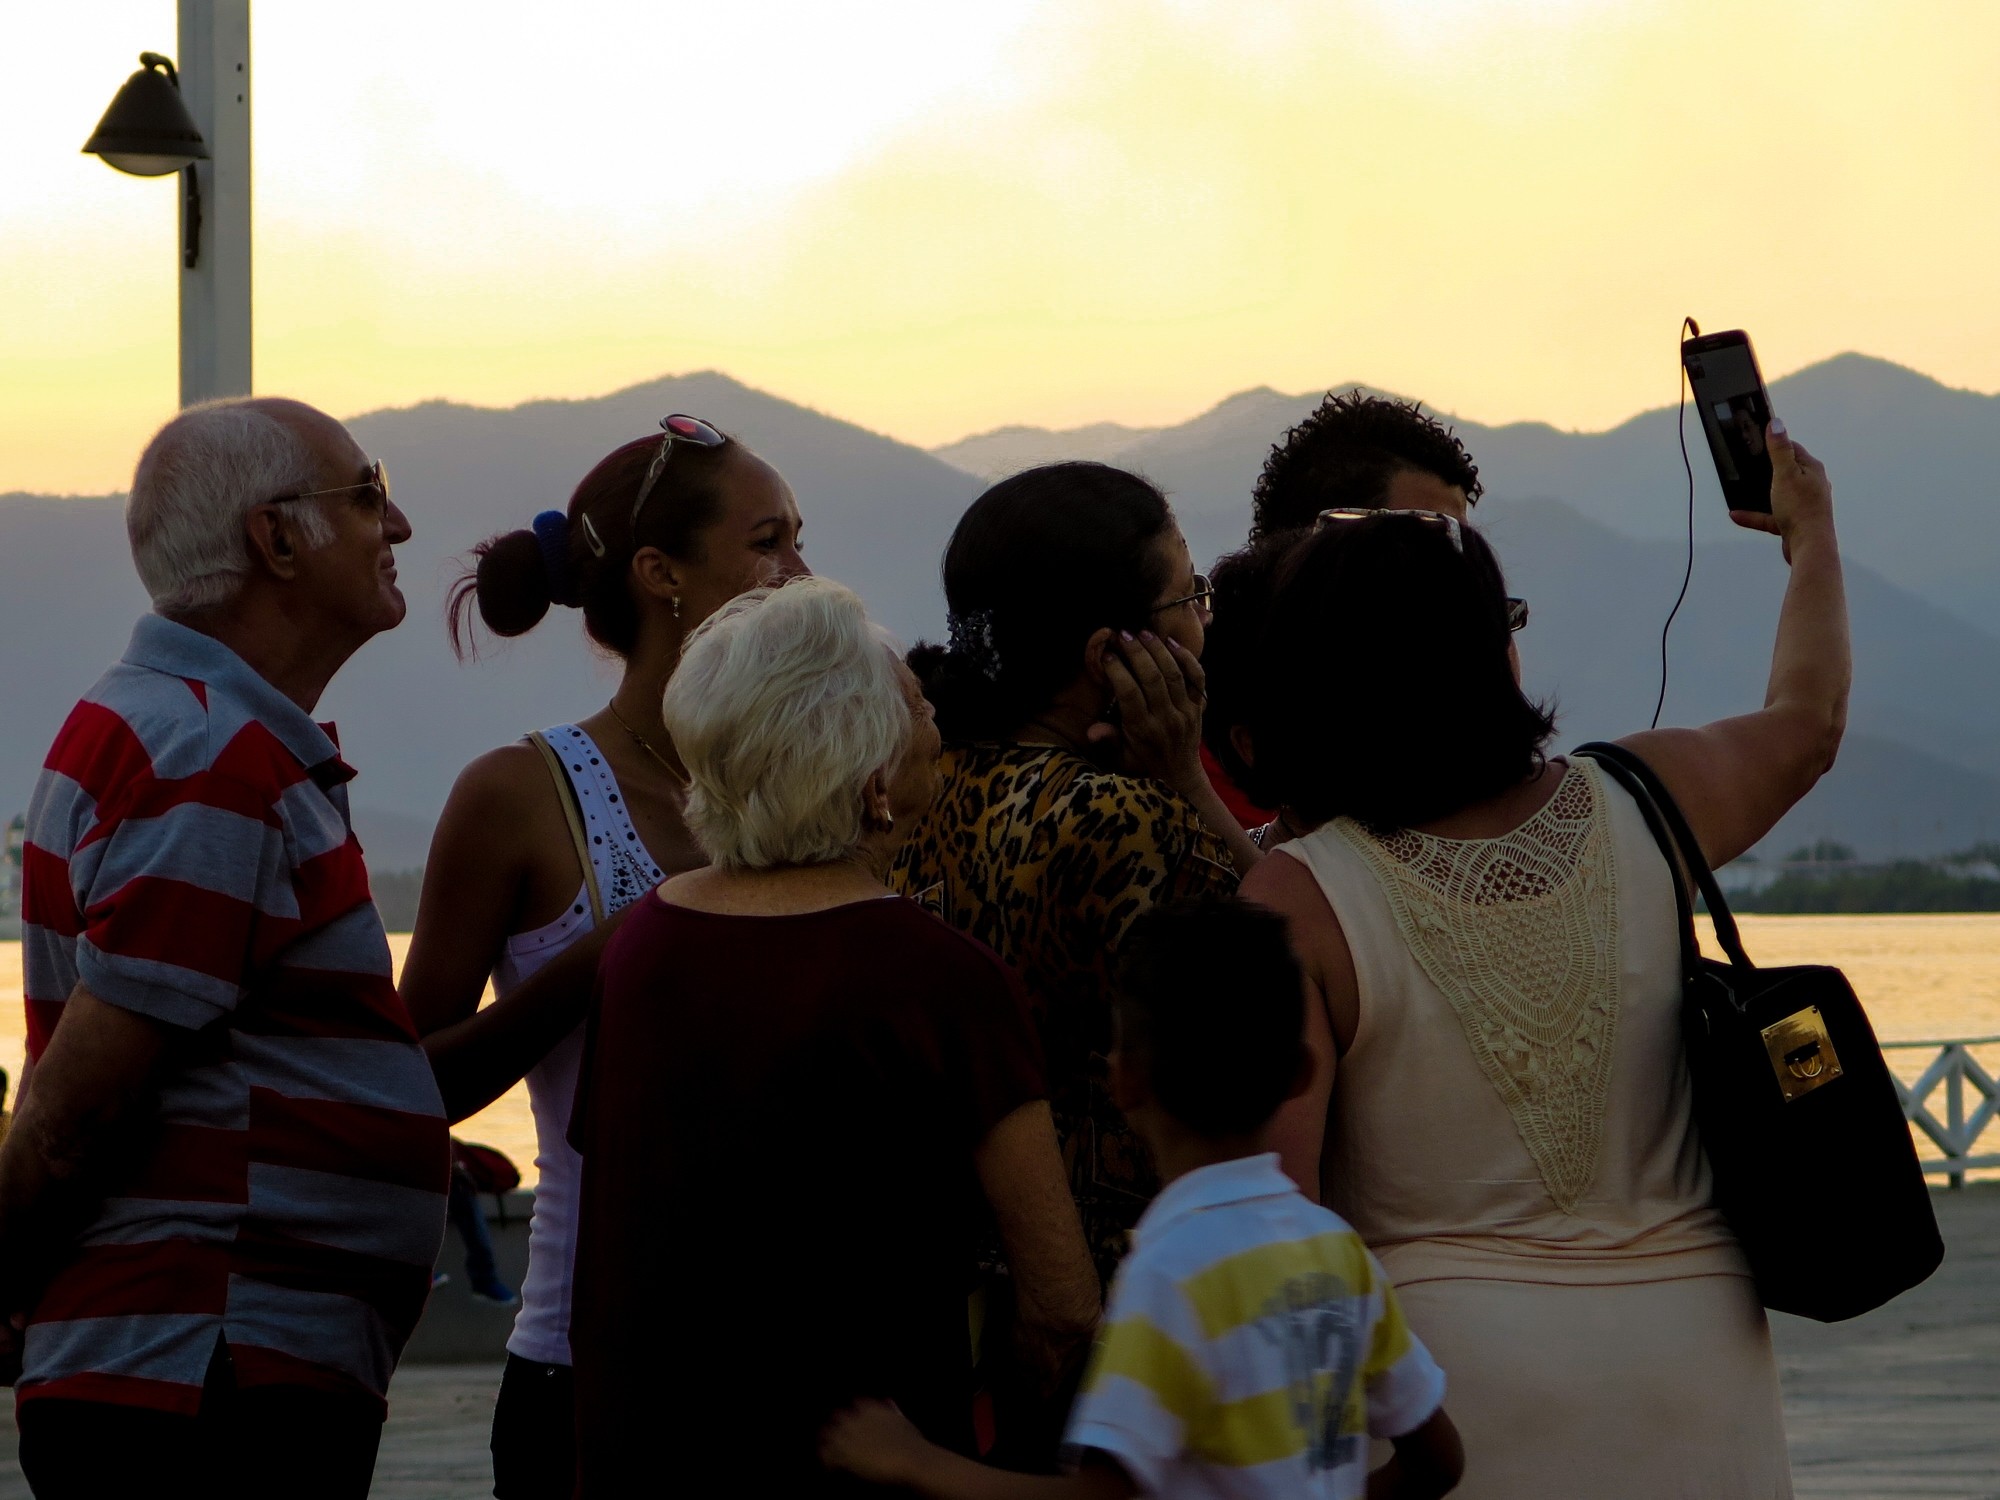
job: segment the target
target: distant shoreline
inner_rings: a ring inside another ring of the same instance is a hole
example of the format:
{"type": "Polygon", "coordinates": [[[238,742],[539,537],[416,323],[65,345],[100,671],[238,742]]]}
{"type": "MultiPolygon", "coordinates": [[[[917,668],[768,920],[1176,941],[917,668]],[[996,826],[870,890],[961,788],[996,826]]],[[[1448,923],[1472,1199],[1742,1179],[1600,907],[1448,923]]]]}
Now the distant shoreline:
{"type": "Polygon", "coordinates": [[[1766,915],[1874,915],[1976,913],[2000,911],[2000,878],[1942,867],[1936,862],[1908,860],[1855,869],[1825,872],[1787,871],[1766,885],[1735,890],[1728,897],[1733,911],[1766,915]]]}

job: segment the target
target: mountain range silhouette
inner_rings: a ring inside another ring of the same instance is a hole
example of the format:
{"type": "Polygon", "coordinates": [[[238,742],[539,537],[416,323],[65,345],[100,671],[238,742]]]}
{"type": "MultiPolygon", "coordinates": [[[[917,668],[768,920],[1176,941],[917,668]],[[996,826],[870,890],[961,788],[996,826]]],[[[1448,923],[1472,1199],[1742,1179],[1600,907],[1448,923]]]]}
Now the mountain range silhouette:
{"type": "MultiPolygon", "coordinates": [[[[1269,446],[1321,396],[1247,390],[1174,427],[1001,428],[926,452],[709,372],[659,379],[599,398],[486,409],[439,401],[351,418],[357,440],[386,464],[417,533],[402,555],[410,618],[351,662],[321,705],[362,774],[353,789],[357,826],[378,870],[421,864],[431,823],[458,768],[478,752],[532,729],[588,714],[608,697],[616,667],[586,646],[577,616],[561,609],[527,638],[484,644],[477,661],[457,663],[444,636],[442,602],[462,556],[477,540],[564,505],[575,482],[612,445],[649,432],[665,411],[694,411],[742,437],[788,475],[800,500],[808,561],[858,589],[882,622],[910,641],[943,628],[938,562],[955,521],[989,477],[1054,457],[1094,457],[1134,467],[1167,489],[1198,560],[1240,545],[1249,522],[1248,492],[1269,446]]],[[[1829,464],[1849,574],[1857,683],[1842,763],[1759,848],[1764,857],[1827,837],[1874,857],[1941,852],[2000,835],[2000,487],[2000,399],[1957,390],[1882,360],[1846,354],[1773,384],[1773,401],[1797,437],[1829,464]]],[[[1659,632],[1684,568],[1688,494],[1670,405],[1598,434],[1455,420],[1488,486],[1475,514],[1535,615],[1521,642],[1529,690],[1557,701],[1563,746],[1644,727],[1658,690],[1659,632]]],[[[69,707],[119,653],[145,599],[130,568],[119,497],[14,496],[0,496],[0,813],[24,807],[43,753],[69,707]]],[[[1760,704],[1784,572],[1774,540],[1736,531],[1725,514],[1697,421],[1689,419],[1697,551],[1692,589],[1675,626],[1665,722],[1698,723],[1760,704]]]]}

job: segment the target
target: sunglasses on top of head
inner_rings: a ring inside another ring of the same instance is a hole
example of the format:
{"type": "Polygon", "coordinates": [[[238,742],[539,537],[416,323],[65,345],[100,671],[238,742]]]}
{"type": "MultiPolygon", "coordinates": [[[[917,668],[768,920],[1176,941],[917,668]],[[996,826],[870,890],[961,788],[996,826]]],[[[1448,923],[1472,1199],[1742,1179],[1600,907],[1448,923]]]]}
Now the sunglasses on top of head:
{"type": "Polygon", "coordinates": [[[629,526],[634,528],[644,505],[664,470],[676,442],[684,442],[705,448],[716,448],[728,441],[718,430],[704,420],[683,413],[675,413],[661,418],[659,424],[664,434],[659,448],[649,465],[632,507],[629,526]]]}
{"type": "MultiPolygon", "coordinates": [[[[1338,507],[1322,511],[1316,516],[1315,529],[1321,529],[1328,525],[1366,520],[1378,517],[1406,517],[1443,532],[1449,539],[1455,551],[1463,553],[1463,533],[1459,519],[1444,513],[1425,509],[1403,508],[1338,507]]],[[[1507,628],[1511,632],[1520,632],[1530,620],[1530,607],[1525,599],[1509,596],[1505,599],[1507,628]]]]}
{"type": "Polygon", "coordinates": [[[1320,511],[1315,519],[1315,531],[1331,524],[1363,521],[1381,517],[1406,517],[1420,522],[1447,535],[1455,551],[1463,553],[1463,539],[1461,525],[1456,517],[1433,510],[1410,508],[1338,507],[1320,511]]]}
{"type": "MultiPolygon", "coordinates": [[[[685,442],[704,448],[716,448],[724,445],[729,440],[708,422],[684,413],[672,413],[658,420],[663,438],[648,467],[636,494],[628,519],[628,535],[633,536],[636,544],[636,526],[644,506],[665,469],[675,442],[685,442]]],[[[603,559],[609,552],[591,518],[586,514],[581,519],[587,545],[595,556],[603,559]]]]}

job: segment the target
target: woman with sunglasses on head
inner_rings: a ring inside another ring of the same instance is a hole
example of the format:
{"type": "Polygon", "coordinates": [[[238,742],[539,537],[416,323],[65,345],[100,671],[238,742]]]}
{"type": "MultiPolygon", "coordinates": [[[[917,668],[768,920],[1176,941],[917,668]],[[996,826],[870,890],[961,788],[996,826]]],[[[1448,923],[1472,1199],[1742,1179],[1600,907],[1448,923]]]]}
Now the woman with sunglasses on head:
{"type": "MultiPolygon", "coordinates": [[[[1683,1037],[1678,873],[1660,853],[1639,805],[1590,758],[1548,757],[1553,718],[1521,692],[1513,630],[1526,621],[1484,539],[1446,515],[1330,513],[1284,568],[1265,632],[1287,649],[1252,700],[1249,735],[1259,778],[1311,831],[1281,846],[1246,879],[1243,893],[1285,914],[1312,991],[1309,1039],[1319,1064],[1313,1084],[1280,1115],[1276,1144],[1294,1177],[1355,1226],[1398,1286],[1411,1326],[1450,1373],[1452,1408],[1470,1458],[1462,1494],[1482,1500],[1566,1495],[1767,1499],[1791,1495],[1777,1377],[1764,1312],[1739,1243],[1716,1208],[1693,1120],[1683,1037]]],[[[1755,845],[1831,765],[1844,725],[1851,666],[1842,577],[1826,471],[1772,423],[1772,512],[1734,519],[1781,536],[1791,566],[1763,709],[1696,729],[1643,730],[1620,743],[1657,771],[1716,867],[1755,845]]]]}
{"type": "Polygon", "coordinates": [[[1107,1278],[1156,1184],[1144,1150],[1106,1093],[1101,1063],[1110,1046],[1109,979],[1122,936],[1139,912],[1160,901],[1232,890],[1257,851],[1211,787],[1199,758],[1205,682],[1200,664],[1210,596],[1162,493],[1141,478],[1101,463],[1067,462],[1030,469],[992,486],[957,525],[942,566],[951,627],[949,646],[920,645],[909,658],[935,708],[945,746],[940,797],[899,858],[894,881],[1020,969],[1040,1009],[1053,1107],[1093,1254],[1107,1278]]]}
{"type": "Polygon", "coordinates": [[[803,573],[798,506],[784,478],[747,448],[701,420],[675,414],[658,434],[620,445],[583,477],[567,507],[477,547],[475,568],[452,595],[450,614],[455,647],[467,648],[473,609],[492,633],[512,638],[535,627],[553,603],[579,609],[590,640],[624,661],[619,687],[600,711],[490,752],[469,764],[453,788],[434,836],[402,989],[457,1116],[498,1094],[525,1067],[539,1141],[529,1264],[493,1425],[495,1494],[505,1500],[567,1500],[575,1481],[569,1320],[580,1160],[565,1140],[582,1048],[579,1007],[539,1044],[547,1055],[487,1069],[471,1098],[438,1054],[437,1043],[507,1019],[507,997],[519,1003],[539,969],[545,991],[564,951],[579,994],[595,968],[583,939],[661,881],[707,863],[682,817],[689,781],[660,715],[662,696],[688,634],[732,598],[803,573]],[[474,1016],[489,977],[502,1001],[474,1016]]]}

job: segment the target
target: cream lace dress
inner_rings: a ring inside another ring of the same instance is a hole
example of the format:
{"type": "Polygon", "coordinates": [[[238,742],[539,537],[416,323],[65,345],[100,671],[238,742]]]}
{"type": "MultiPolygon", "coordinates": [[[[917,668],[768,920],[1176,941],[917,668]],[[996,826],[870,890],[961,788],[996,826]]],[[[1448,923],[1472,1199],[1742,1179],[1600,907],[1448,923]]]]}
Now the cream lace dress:
{"type": "Polygon", "coordinates": [[[1708,1172],[1695,1137],[1679,1032],[1676,917],[1669,872],[1632,801],[1588,762],[1571,764],[1549,803],[1509,835],[1462,841],[1408,832],[1379,837],[1344,819],[1280,849],[1311,869],[1351,945],[1359,983],[1359,1026],[1337,1072],[1323,1168],[1327,1202],[1360,1232],[1398,1285],[1411,1323],[1448,1373],[1447,1407],[1466,1438],[1465,1500],[1681,1500],[1791,1496],[1778,1387],[1765,1319],[1736,1242],[1710,1203],[1708,1172]]]}

